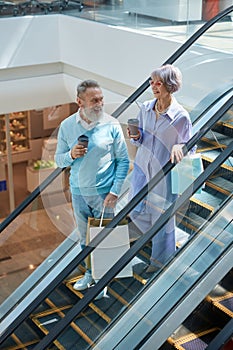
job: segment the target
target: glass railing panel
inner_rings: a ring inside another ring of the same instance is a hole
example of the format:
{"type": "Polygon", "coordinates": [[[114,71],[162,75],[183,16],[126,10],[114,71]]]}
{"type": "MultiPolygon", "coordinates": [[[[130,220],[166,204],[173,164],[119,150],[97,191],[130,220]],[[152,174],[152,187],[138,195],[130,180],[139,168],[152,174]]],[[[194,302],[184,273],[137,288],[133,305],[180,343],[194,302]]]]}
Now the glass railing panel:
{"type": "MultiPolygon", "coordinates": [[[[232,26],[228,19],[229,16],[225,16],[219,23],[216,23],[209,29],[173,64],[180,69],[183,76],[183,81],[181,89],[173,95],[187,110],[190,114],[191,119],[194,124],[205,110],[219,101],[232,91],[232,78],[230,73],[233,62],[233,44],[231,39],[232,35],[232,26]],[[216,39],[215,34],[221,32],[226,33],[222,36],[222,40],[216,39]]],[[[150,86],[148,88],[138,101],[138,106],[146,100],[153,98],[150,86]]],[[[137,109],[133,109],[132,112],[125,111],[120,120],[127,119],[128,115],[134,118],[137,114],[137,109]]],[[[148,77],[152,72],[148,72],[148,77]]],[[[204,123],[207,120],[203,119],[204,123]]]]}
{"type": "MultiPolygon", "coordinates": [[[[206,269],[209,263],[213,263],[216,258],[233,243],[232,217],[229,208],[225,209],[224,213],[217,215],[219,210],[232,196],[233,187],[232,178],[233,165],[231,155],[217,170],[209,176],[205,183],[205,187],[200,191],[200,189],[176,212],[176,240],[177,252],[181,251],[180,247],[188,245],[196,237],[202,241],[191,243],[190,250],[187,250],[187,254],[183,266],[187,268],[182,270],[182,263],[180,257],[174,260],[174,276],[179,272],[183,276],[185,285],[182,286],[182,290],[190,287],[189,282],[185,283],[187,277],[193,281],[198,278],[206,269]],[[206,253],[206,257],[195,262],[198,255],[197,249],[200,255],[206,253]],[[209,250],[207,254],[205,251],[205,243],[209,250]],[[192,256],[193,261],[189,261],[192,256]]],[[[197,151],[202,153],[204,166],[207,170],[209,165],[223,150],[218,148],[218,152],[209,148],[206,155],[202,147],[202,140],[197,145],[197,151]]],[[[165,210],[168,205],[164,200],[163,209],[157,198],[153,201],[149,194],[147,199],[154,208],[165,210]]],[[[170,308],[169,301],[172,293],[168,293],[166,302],[170,308]]],[[[167,283],[172,283],[170,273],[166,272],[168,275],[167,283]]],[[[140,264],[145,264],[145,255],[142,255],[142,260],[140,264]]],[[[208,139],[209,131],[202,139],[208,139]]],[[[141,215],[141,222],[145,217],[145,213],[141,215]]],[[[228,113],[221,119],[226,120],[228,113]]],[[[163,280],[163,285],[162,290],[165,285],[165,280],[163,280]]],[[[167,271],[167,265],[164,270],[167,271]]],[[[227,112],[231,113],[231,109],[227,112]]],[[[232,137],[228,138],[232,141],[232,137]]],[[[215,130],[216,124],[213,128],[215,130]]]]}
{"type": "MultiPolygon", "coordinates": [[[[202,225],[196,230],[197,234],[192,234],[184,246],[186,250],[184,251],[178,248],[178,253],[172,263],[157,273],[151,274],[150,278],[143,268],[147,265],[150,253],[150,246],[146,246],[137,256],[132,262],[134,275],[133,278],[116,278],[109,282],[107,294],[104,298],[92,301],[88,306],[70,325],[56,340],[56,344],[67,349],[71,349],[77,344],[84,349],[89,349],[95,344],[98,349],[97,339],[100,339],[100,344],[112,341],[122,332],[115,332],[111,334],[111,340],[107,336],[106,340],[100,338],[101,332],[106,333],[106,327],[115,326],[118,328],[117,322],[120,318],[124,325],[123,333],[138,323],[138,318],[141,318],[142,304],[144,305],[143,309],[148,307],[148,313],[146,319],[152,319],[158,323],[161,317],[169,311],[185,293],[189,291],[192,286],[219,257],[225,251],[231,246],[233,241],[231,217],[229,214],[232,209],[232,201],[231,206],[226,207],[223,213],[219,214],[211,222],[210,218],[203,219],[202,225]],[[142,292],[150,284],[150,288],[145,299],[143,299],[142,292]],[[140,311],[131,313],[131,309],[139,308],[137,301],[140,296],[140,311]],[[152,299],[157,311],[150,313],[151,304],[152,299]]],[[[70,310],[71,304],[69,307],[59,306],[56,301],[56,293],[52,293],[47,299],[47,305],[39,306],[45,308],[40,312],[36,311],[33,318],[33,322],[43,329],[44,334],[52,330],[55,325],[67,315],[70,310]],[[54,310],[48,305],[56,306],[54,310]]],[[[72,287],[74,280],[68,280],[66,285],[71,293],[76,295],[76,302],[84,297],[88,291],[74,291],[72,287]]],[[[143,328],[146,334],[150,328],[151,322],[144,322],[143,328]]]]}
{"type": "MultiPolygon", "coordinates": [[[[0,268],[1,284],[1,304],[46,260],[48,264],[44,264],[44,274],[55,262],[54,257],[48,262],[47,258],[66,240],[75,229],[75,226],[68,191],[64,189],[67,174],[64,172],[57,177],[53,183],[49,186],[22,211],[1,233],[1,264],[0,268]]],[[[31,185],[36,187],[35,183],[43,182],[47,174],[46,169],[39,169],[31,168],[31,185]]]]}
{"type": "MultiPolygon", "coordinates": [[[[147,294],[146,299],[140,298],[137,304],[132,297],[132,304],[133,312],[127,311],[124,317],[120,313],[120,327],[116,322],[112,332],[101,340],[96,344],[96,348],[103,346],[110,342],[115,338],[119,340],[118,334],[119,328],[128,330],[132,330],[131,335],[133,340],[140,333],[145,334],[152,327],[159,323],[162,316],[166,314],[177,301],[180,298],[191,288],[193,283],[197,282],[207,269],[215,263],[221,255],[232,246],[233,240],[233,231],[231,209],[232,211],[232,195],[233,185],[231,180],[233,167],[228,164],[233,160],[231,156],[205,181],[205,187],[200,193],[196,193],[190,198],[189,202],[180,209],[176,214],[177,221],[176,232],[176,246],[177,244],[176,256],[158,272],[154,272],[154,276],[151,281],[139,268],[134,265],[134,273],[147,280],[145,286],[153,280],[153,286],[147,294]],[[143,302],[148,303],[148,313],[145,311],[146,316],[139,333],[137,327],[134,332],[132,327],[138,323],[141,316],[142,305],[146,306],[143,302]],[[152,299],[156,301],[156,306],[150,313],[152,299]],[[226,205],[222,212],[218,209],[226,205]],[[128,329],[126,324],[130,324],[128,329]],[[179,249],[183,246],[184,249],[179,249]]],[[[141,254],[139,265],[147,266],[148,260],[145,259],[145,254],[141,254]]],[[[155,201],[152,203],[161,209],[161,202],[155,201]]],[[[122,348],[127,345],[122,341],[122,348]]],[[[217,155],[209,159],[213,160],[217,155]]],[[[112,346],[118,343],[114,342],[112,346]]],[[[231,268],[230,264],[227,268],[231,268]]]]}
{"type": "MultiPolygon", "coordinates": [[[[210,28],[174,63],[180,70],[183,76],[182,87],[178,92],[174,93],[174,97],[187,109],[190,114],[191,119],[194,126],[194,132],[199,129],[204,122],[213,115],[216,110],[223,102],[232,91],[232,78],[230,73],[233,62],[233,46],[231,38],[232,36],[232,26],[229,20],[229,14],[218,23],[216,23],[210,28]],[[207,118],[203,118],[196,129],[195,124],[204,112],[207,118]],[[221,35],[222,40],[219,40],[219,35],[221,35]],[[209,114],[205,113],[209,110],[209,114]],[[221,34],[223,31],[224,35],[221,34]]],[[[128,118],[135,118],[139,111],[141,104],[145,101],[153,98],[151,87],[149,86],[144,92],[132,105],[128,105],[123,113],[118,117],[123,124],[127,122],[128,118]]],[[[148,78],[149,78],[152,71],[148,71],[148,78]]]]}
{"type": "MultiPolygon", "coordinates": [[[[171,2],[167,0],[161,5],[161,1],[141,0],[96,0],[94,1],[83,1],[83,8],[81,11],[65,9],[65,13],[87,19],[96,21],[110,25],[124,27],[133,30],[140,31],[150,35],[160,36],[181,42],[186,40],[198,29],[206,22],[222,11],[227,8],[228,4],[221,2],[219,6],[209,6],[209,4],[205,4],[200,0],[189,0],[184,3],[179,0],[171,2]]],[[[230,22],[231,16],[227,16],[226,21],[230,22]]]]}
{"type": "Polygon", "coordinates": [[[193,123],[198,114],[199,108],[203,110],[212,103],[213,103],[223,94],[231,89],[232,85],[232,77],[228,73],[233,61],[233,44],[231,39],[232,35],[232,29],[231,22],[227,22],[227,20],[216,23],[203,34],[182,56],[175,63],[180,69],[183,74],[183,87],[176,95],[178,100],[190,111],[194,111],[196,115],[192,114],[193,123]],[[217,33],[221,33],[221,40],[215,38],[217,33]]]}
{"type": "MultiPolygon", "coordinates": [[[[201,0],[190,0],[183,2],[179,0],[172,1],[166,0],[161,6],[161,2],[157,0],[95,0],[73,1],[58,0],[40,1],[33,1],[29,0],[25,1],[2,2],[0,8],[0,16],[4,17],[34,15],[62,14],[79,17],[85,19],[100,22],[109,25],[121,27],[127,29],[143,32],[148,35],[159,36],[163,37],[183,43],[198,29],[206,22],[228,7],[232,4],[224,0],[220,1],[218,5],[205,3],[201,0]]],[[[231,22],[232,15],[228,15],[224,21],[231,22]]],[[[213,40],[218,41],[214,32],[213,34],[213,40]]]]}
{"type": "MultiPolygon", "coordinates": [[[[232,243],[232,228],[229,215],[218,216],[219,210],[232,194],[232,172],[233,168],[228,165],[232,158],[228,158],[217,171],[210,175],[205,182],[205,186],[200,193],[195,193],[176,213],[177,224],[175,228],[176,246],[176,251],[165,261],[160,264],[160,269],[151,273],[146,271],[150,260],[152,246],[150,242],[143,246],[132,260],[133,277],[115,278],[107,284],[107,294],[99,300],[92,300],[86,309],[79,314],[65,331],[60,334],[56,341],[59,346],[65,346],[71,349],[74,341],[84,349],[88,349],[110,325],[115,325],[120,317],[129,313],[131,308],[151,283],[156,287],[161,275],[163,280],[160,291],[166,299],[167,307],[171,306],[165,289],[169,290],[172,282],[179,292],[182,284],[183,293],[191,287],[191,283],[195,282],[206,270],[232,243]],[[221,191],[222,185],[214,188],[208,182],[219,177],[223,178],[223,182],[229,185],[228,191],[221,191]],[[188,250],[183,255],[183,265],[180,259],[177,268],[177,255],[182,253],[184,248],[188,250]],[[223,217],[227,220],[223,226],[223,217]],[[168,272],[168,264],[171,264],[171,268],[168,272]],[[196,262],[198,255],[200,259],[196,262]]],[[[33,313],[33,322],[39,326],[40,331],[46,334],[62,319],[72,310],[72,306],[89,295],[90,290],[76,291],[73,287],[75,283],[81,276],[67,277],[63,283],[57,287],[33,313]]],[[[145,233],[152,232],[153,226],[167,209],[173,204],[177,197],[173,197],[173,201],[159,197],[152,189],[141,204],[145,205],[145,199],[152,210],[149,214],[156,213],[156,220],[147,217],[146,213],[139,212],[141,222],[147,220],[147,228],[143,233],[135,229],[135,219],[133,225],[129,224],[129,229],[132,249],[143,237],[145,233]]],[[[19,332],[28,325],[28,321],[19,327],[19,332]]],[[[212,156],[212,160],[216,158],[215,152],[212,156]]],[[[134,315],[132,322],[137,322],[134,315]]],[[[114,230],[112,230],[109,237],[114,234],[114,230]]],[[[172,301],[178,294],[174,293],[172,301]]],[[[207,163],[204,168],[208,169],[207,163]]]]}
{"type": "MultiPolygon", "coordinates": [[[[145,336],[150,331],[154,331],[153,337],[154,343],[161,345],[171,335],[165,332],[170,323],[177,325],[181,323],[185,314],[189,314],[194,308],[193,303],[197,302],[197,297],[200,303],[232,267],[231,260],[226,258],[227,254],[232,256],[233,240],[233,233],[232,218],[229,214],[232,209],[232,199],[223,210],[221,214],[214,218],[212,222],[207,223],[191,242],[189,242],[184,250],[177,254],[177,258],[164,272],[152,281],[148,292],[133,305],[131,314],[131,310],[121,320],[106,337],[97,342],[95,349],[109,343],[114,348],[117,339],[118,349],[124,349],[131,339],[131,346],[140,343],[141,335],[145,336]],[[190,293],[195,284],[197,288],[194,296],[187,301],[186,307],[180,314],[176,313],[175,319],[171,320],[172,307],[175,312],[185,293],[190,293]],[[224,275],[215,273],[215,280],[211,279],[205,282],[203,277],[206,270],[214,268],[217,272],[215,265],[221,268],[224,275]],[[119,326],[125,330],[120,340],[117,336],[119,330],[119,326]],[[140,312],[143,304],[144,310],[144,317],[141,317],[140,312]],[[131,330],[127,327],[127,323],[130,323],[131,330]],[[113,342],[111,343],[111,339],[108,335],[112,335],[113,342]],[[161,318],[164,322],[161,327],[161,318]],[[154,303],[149,303],[151,299],[154,303]],[[165,319],[170,319],[167,323],[165,319]],[[163,337],[163,342],[159,342],[163,337]]],[[[217,319],[214,324],[220,324],[217,319]]]]}

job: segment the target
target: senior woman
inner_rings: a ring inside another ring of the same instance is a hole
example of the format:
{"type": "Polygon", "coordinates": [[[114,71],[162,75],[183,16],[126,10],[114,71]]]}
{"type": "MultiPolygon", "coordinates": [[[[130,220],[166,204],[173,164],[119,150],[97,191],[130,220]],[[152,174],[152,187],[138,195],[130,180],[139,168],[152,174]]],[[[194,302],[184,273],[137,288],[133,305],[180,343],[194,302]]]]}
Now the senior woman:
{"type": "MultiPolygon", "coordinates": [[[[131,181],[129,200],[137,194],[155,175],[169,160],[179,162],[183,157],[182,146],[192,137],[192,125],[188,113],[177,101],[173,95],[181,87],[182,77],[180,70],[176,67],[167,64],[159,68],[152,72],[150,82],[151,88],[154,95],[154,99],[144,102],[141,107],[138,115],[139,125],[139,132],[137,136],[131,135],[128,128],[128,135],[131,139],[131,143],[138,147],[135,158],[131,181]]],[[[131,220],[142,233],[148,231],[162,213],[178,196],[171,193],[171,178],[169,173],[151,190],[146,199],[139,203],[130,214],[131,220]]],[[[146,269],[146,273],[153,273],[159,270],[173,254],[176,248],[175,241],[175,219],[173,216],[168,222],[152,239],[152,251],[150,260],[150,264],[146,269]]]]}

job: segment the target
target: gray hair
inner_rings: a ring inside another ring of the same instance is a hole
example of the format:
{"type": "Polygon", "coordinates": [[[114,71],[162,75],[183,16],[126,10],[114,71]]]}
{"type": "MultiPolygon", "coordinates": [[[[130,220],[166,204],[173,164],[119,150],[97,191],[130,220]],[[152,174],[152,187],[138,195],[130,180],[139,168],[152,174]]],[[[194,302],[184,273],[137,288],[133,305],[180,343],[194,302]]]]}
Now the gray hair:
{"type": "Polygon", "coordinates": [[[84,93],[85,93],[88,88],[99,88],[100,90],[100,86],[97,81],[89,79],[87,80],[85,80],[78,85],[77,88],[77,97],[79,97],[84,93]]]}
{"type": "Polygon", "coordinates": [[[179,69],[169,64],[167,64],[158,68],[152,72],[151,77],[155,77],[162,81],[166,88],[169,93],[173,93],[177,91],[178,91],[181,86],[182,82],[182,75],[179,69]]]}

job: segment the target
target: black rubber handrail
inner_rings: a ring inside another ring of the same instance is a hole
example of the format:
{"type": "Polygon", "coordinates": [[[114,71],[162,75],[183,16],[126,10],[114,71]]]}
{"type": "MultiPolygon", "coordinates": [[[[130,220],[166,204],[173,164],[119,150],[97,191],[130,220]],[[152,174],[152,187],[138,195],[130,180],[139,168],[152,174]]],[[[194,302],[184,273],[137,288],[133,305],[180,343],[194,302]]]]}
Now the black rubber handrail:
{"type": "Polygon", "coordinates": [[[192,121],[193,120],[193,116],[197,115],[197,116],[193,122],[193,125],[195,125],[198,121],[202,119],[203,115],[204,115],[209,111],[218,103],[222,101],[228,94],[233,92],[233,87],[231,83],[228,83],[230,84],[226,86],[226,90],[222,91],[222,89],[220,88],[215,90],[211,93],[207,95],[204,99],[199,102],[190,113],[190,117],[192,121]],[[206,100],[209,100],[207,99],[211,99],[212,102],[206,107],[206,100]],[[201,111],[201,112],[198,116],[199,111],[201,111]]]}
{"type": "MultiPolygon", "coordinates": [[[[114,266],[110,268],[94,287],[88,290],[84,297],[76,303],[63,319],[60,320],[50,331],[34,348],[34,350],[45,350],[66,328],[90,303],[103,289],[132,259],[141,249],[144,245],[148,243],[157,232],[168,222],[171,217],[175,215],[178,210],[180,210],[187,201],[206,180],[229,158],[233,151],[233,140],[230,144],[206,169],[182,194],[160,217],[152,227],[140,238],[133,245],[118,261],[114,266]]],[[[190,140],[189,146],[187,143],[187,149],[191,149],[192,141],[190,140]]],[[[106,229],[109,233],[108,226],[112,225],[107,225],[106,229]]],[[[93,251],[93,246],[89,248],[93,251]]],[[[98,236],[105,230],[103,229],[98,236]]],[[[233,96],[230,101],[233,102],[233,96]]],[[[93,241],[92,240],[94,246],[94,239],[93,241]]]]}
{"type": "MultiPolygon", "coordinates": [[[[58,168],[46,179],[14,210],[12,212],[7,218],[0,223],[0,233],[33,201],[61,172],[65,170],[65,168],[58,168]]],[[[173,54],[162,64],[173,64],[187,49],[213,25],[229,13],[233,11],[233,6],[230,7],[221,12],[217,15],[207,22],[198,30],[173,54]]],[[[121,104],[112,114],[116,119],[122,113],[149,87],[149,77],[142,85],[121,104]]]]}

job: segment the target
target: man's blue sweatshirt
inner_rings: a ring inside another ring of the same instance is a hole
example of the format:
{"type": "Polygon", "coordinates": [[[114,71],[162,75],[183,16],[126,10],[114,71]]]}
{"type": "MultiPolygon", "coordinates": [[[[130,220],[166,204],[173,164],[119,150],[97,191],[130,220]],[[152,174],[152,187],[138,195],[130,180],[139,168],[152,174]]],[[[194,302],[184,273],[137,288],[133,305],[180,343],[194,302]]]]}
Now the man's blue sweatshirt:
{"type": "Polygon", "coordinates": [[[92,129],[86,129],[80,122],[80,117],[78,112],[62,121],[58,133],[58,141],[55,156],[55,162],[59,168],[70,167],[70,188],[72,193],[76,194],[80,194],[84,196],[101,194],[110,192],[119,196],[122,185],[127,175],[129,167],[129,161],[127,148],[122,130],[118,120],[106,114],[98,122],[92,129]],[[88,136],[89,140],[87,153],[82,158],[72,159],[70,152],[74,145],[78,143],[78,137],[83,134],[88,136]]]}

